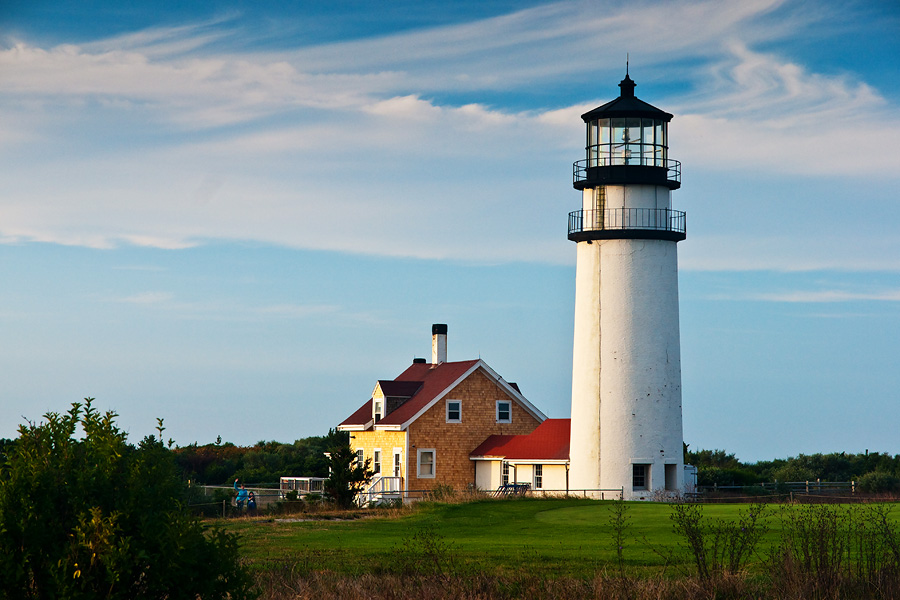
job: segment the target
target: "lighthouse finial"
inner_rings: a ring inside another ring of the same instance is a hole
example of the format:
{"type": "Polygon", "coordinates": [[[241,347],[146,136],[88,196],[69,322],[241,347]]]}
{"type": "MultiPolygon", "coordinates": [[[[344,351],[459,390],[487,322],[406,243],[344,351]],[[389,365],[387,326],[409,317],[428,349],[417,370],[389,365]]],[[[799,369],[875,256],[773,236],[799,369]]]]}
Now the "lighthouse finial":
{"type": "Polygon", "coordinates": [[[626,77],[628,77],[629,73],[629,53],[626,53],[626,77]]]}

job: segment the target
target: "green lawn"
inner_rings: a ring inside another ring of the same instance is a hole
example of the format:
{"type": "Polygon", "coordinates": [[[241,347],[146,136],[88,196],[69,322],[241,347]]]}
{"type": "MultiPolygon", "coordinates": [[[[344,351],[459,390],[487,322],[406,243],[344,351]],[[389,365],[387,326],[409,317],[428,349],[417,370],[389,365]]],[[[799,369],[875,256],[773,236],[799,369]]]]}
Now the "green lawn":
{"type": "MultiPolygon", "coordinates": [[[[424,504],[399,516],[381,510],[361,511],[375,516],[349,521],[282,522],[264,519],[239,519],[222,522],[225,528],[240,535],[244,552],[254,563],[268,559],[288,559],[305,568],[333,570],[350,574],[388,570],[399,561],[413,559],[429,553],[441,560],[452,558],[454,569],[469,569],[498,574],[534,571],[556,576],[589,577],[604,567],[614,568],[616,553],[611,522],[613,502],[572,499],[521,499],[504,501],[490,500],[459,504],[424,504]]],[[[624,555],[628,568],[659,573],[665,564],[672,574],[691,571],[691,559],[672,530],[671,505],[641,502],[627,503],[628,528],[624,555]]],[[[769,505],[766,512],[769,531],[760,546],[760,557],[780,539],[781,509],[778,505],[769,505]]],[[[703,506],[704,519],[735,520],[749,505],[721,504],[703,506]]],[[[891,514],[896,523],[900,514],[891,514]]]]}

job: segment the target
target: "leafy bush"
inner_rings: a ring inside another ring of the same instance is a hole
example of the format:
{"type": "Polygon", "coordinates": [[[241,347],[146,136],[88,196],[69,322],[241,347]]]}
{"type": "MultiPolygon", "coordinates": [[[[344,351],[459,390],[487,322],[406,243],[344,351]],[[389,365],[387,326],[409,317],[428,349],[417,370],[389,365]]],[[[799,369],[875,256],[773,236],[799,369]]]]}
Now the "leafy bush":
{"type": "Polygon", "coordinates": [[[672,505],[671,519],[674,533],[681,537],[682,543],[692,555],[699,577],[704,580],[723,573],[736,574],[743,569],[753,554],[759,542],[768,529],[764,515],[767,507],[763,504],[752,504],[746,512],[740,511],[737,521],[719,521],[711,522],[704,518],[703,508],[697,504],[676,503],[672,505]]]}
{"type": "Polygon", "coordinates": [[[745,486],[754,484],[758,482],[757,476],[753,473],[747,470],[736,468],[706,467],[701,467],[698,471],[698,485],[703,486],[711,486],[715,485],[724,486],[745,486]]]}
{"type": "Polygon", "coordinates": [[[862,475],[859,479],[858,484],[861,491],[869,493],[882,493],[896,491],[900,488],[900,479],[889,473],[881,471],[876,471],[862,475]]]}
{"type": "Polygon", "coordinates": [[[781,482],[792,482],[815,481],[817,478],[817,473],[809,468],[793,462],[791,462],[780,467],[774,470],[771,475],[774,480],[781,482]]]}
{"type": "Polygon", "coordinates": [[[126,435],[114,424],[116,413],[99,414],[90,399],[74,404],[67,414],[48,413],[45,423],[20,426],[19,436],[0,470],[0,549],[0,599],[69,598],[73,599],[222,598],[237,600],[251,597],[249,575],[240,564],[236,537],[217,529],[207,529],[185,509],[184,492],[171,452],[153,436],[146,437],[137,448],[126,442],[126,435]]]}

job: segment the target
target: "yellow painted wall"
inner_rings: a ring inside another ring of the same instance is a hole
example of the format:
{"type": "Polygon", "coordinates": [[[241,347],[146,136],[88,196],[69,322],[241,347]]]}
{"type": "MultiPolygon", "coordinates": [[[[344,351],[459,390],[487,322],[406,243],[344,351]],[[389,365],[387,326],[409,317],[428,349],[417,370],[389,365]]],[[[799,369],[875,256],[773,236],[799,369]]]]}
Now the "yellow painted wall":
{"type": "Polygon", "coordinates": [[[401,477],[406,478],[407,468],[406,432],[402,431],[388,431],[373,430],[369,431],[356,431],[350,432],[350,445],[354,452],[360,449],[364,450],[364,459],[374,459],[374,451],[377,447],[382,453],[382,467],[380,475],[387,476],[393,476],[393,451],[395,447],[402,448],[401,465],[401,477]]]}

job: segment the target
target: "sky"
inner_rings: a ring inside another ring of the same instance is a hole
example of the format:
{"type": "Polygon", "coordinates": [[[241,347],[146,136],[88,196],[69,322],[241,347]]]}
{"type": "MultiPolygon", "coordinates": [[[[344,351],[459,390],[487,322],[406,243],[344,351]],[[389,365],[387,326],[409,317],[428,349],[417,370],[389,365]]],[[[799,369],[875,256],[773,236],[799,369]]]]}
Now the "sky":
{"type": "Polygon", "coordinates": [[[649,0],[324,2],[0,0],[0,437],[15,437],[18,426],[92,396],[101,410],[113,410],[133,442],[154,432],[160,417],[175,444],[293,440],[327,432],[367,400],[378,379],[393,379],[416,357],[430,357],[431,323],[447,323],[449,360],[483,359],[551,418],[570,416],[575,247],[566,237],[567,213],[581,207],[571,183],[572,164],[585,156],[583,113],[618,96],[627,54],[638,97],[672,114],[669,157],[682,161],[682,188],[673,193],[674,208],[687,212],[687,239],[678,245],[685,442],[693,449],[725,449],[746,462],[821,452],[900,452],[900,239],[897,210],[900,170],[900,4],[891,1],[649,0]]]}

